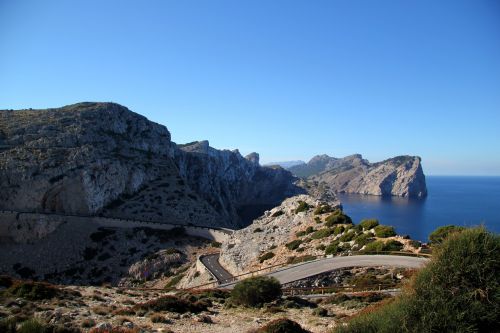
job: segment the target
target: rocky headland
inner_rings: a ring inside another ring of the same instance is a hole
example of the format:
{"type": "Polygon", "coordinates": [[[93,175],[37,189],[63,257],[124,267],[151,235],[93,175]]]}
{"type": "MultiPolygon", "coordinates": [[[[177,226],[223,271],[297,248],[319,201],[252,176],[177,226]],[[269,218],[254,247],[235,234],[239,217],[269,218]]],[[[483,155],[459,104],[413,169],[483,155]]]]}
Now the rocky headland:
{"type": "Polygon", "coordinates": [[[294,175],[317,183],[338,193],[353,193],[386,196],[396,196],[418,198],[424,197],[428,194],[420,156],[399,156],[375,163],[371,163],[358,154],[341,158],[337,158],[326,155],[319,155],[314,157],[306,164],[298,165],[288,168],[294,175]]]}

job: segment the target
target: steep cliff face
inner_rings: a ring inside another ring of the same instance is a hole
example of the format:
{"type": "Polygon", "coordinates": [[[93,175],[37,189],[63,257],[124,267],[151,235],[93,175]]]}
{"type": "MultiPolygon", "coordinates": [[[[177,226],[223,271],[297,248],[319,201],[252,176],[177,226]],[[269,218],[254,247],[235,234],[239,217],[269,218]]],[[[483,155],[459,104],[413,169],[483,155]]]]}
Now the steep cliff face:
{"type": "Polygon", "coordinates": [[[424,197],[427,193],[425,178],[422,167],[420,157],[412,156],[399,156],[381,162],[373,163],[363,159],[361,155],[357,154],[342,158],[336,158],[323,155],[314,157],[310,162],[305,165],[290,168],[290,171],[298,176],[305,177],[312,181],[322,184],[327,187],[336,192],[347,193],[355,193],[375,195],[389,195],[407,197],[424,197]]]}
{"type": "Polygon", "coordinates": [[[253,217],[257,217],[267,208],[275,206],[287,197],[305,191],[293,184],[295,178],[287,171],[281,168],[260,167],[258,154],[254,153],[244,157],[237,151],[219,150],[210,147],[208,141],[201,141],[179,146],[175,151],[175,159],[181,176],[186,179],[190,187],[211,204],[222,217],[235,221],[240,225],[248,224],[253,217]]]}
{"type": "Polygon", "coordinates": [[[170,134],[164,126],[155,124],[119,105],[108,103],[81,103],[57,109],[36,110],[0,111],[0,183],[0,208],[27,211],[63,212],[73,214],[94,214],[123,193],[133,193],[150,180],[156,178],[160,171],[159,164],[173,154],[170,143],[170,134]]]}
{"type": "Polygon", "coordinates": [[[0,209],[33,212],[41,212],[83,215],[100,215],[162,222],[230,227],[242,226],[241,211],[250,206],[261,212],[266,205],[274,205],[289,195],[300,190],[292,184],[294,179],[290,172],[280,168],[265,168],[260,166],[258,154],[254,153],[244,158],[237,151],[217,150],[209,147],[208,142],[179,146],[171,142],[170,135],[166,127],[152,122],[120,105],[109,103],[81,103],[56,109],[36,110],[0,111],[0,209]]]}

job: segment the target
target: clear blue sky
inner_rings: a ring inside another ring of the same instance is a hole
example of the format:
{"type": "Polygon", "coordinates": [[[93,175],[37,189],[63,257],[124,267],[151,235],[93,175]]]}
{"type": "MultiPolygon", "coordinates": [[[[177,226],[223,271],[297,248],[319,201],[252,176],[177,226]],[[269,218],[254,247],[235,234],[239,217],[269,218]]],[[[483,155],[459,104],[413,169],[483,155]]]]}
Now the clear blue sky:
{"type": "Polygon", "coordinates": [[[378,160],[401,154],[421,155],[426,174],[479,174],[500,175],[500,2],[495,0],[301,1],[284,0],[212,1],[126,1],[120,0],[50,1],[0,0],[0,108],[38,108],[55,107],[82,101],[111,101],[119,103],[168,127],[174,140],[180,143],[207,138],[215,148],[239,148],[242,153],[260,152],[262,162],[309,158],[323,152],[337,157],[359,152],[371,160],[378,160]]]}

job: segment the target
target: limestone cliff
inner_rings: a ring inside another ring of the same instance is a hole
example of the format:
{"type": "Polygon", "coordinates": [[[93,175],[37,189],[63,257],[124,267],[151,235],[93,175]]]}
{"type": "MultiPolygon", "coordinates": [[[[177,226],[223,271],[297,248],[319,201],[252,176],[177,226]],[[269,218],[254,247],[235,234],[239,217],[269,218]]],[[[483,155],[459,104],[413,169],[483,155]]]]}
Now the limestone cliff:
{"type": "Polygon", "coordinates": [[[233,221],[238,221],[238,225],[247,225],[267,208],[275,206],[287,197],[305,191],[293,184],[295,180],[291,173],[281,168],[263,167],[259,165],[259,154],[253,153],[244,158],[238,151],[218,150],[210,147],[208,141],[201,141],[179,146],[175,151],[175,159],[181,176],[186,179],[190,187],[211,204],[220,215],[233,221]]]}
{"type": "Polygon", "coordinates": [[[420,157],[412,156],[400,156],[375,163],[371,163],[358,154],[340,158],[336,158],[325,155],[314,156],[307,164],[292,167],[289,170],[296,175],[307,179],[339,193],[355,193],[375,195],[389,195],[407,197],[425,197],[427,193],[425,178],[422,167],[420,157]]]}
{"type": "Polygon", "coordinates": [[[152,122],[120,105],[112,103],[80,103],[60,108],[41,110],[0,110],[0,209],[30,212],[40,212],[82,215],[99,215],[184,224],[188,223],[212,226],[235,227],[243,225],[241,217],[247,207],[254,207],[254,211],[263,212],[264,206],[276,204],[290,194],[300,190],[292,184],[295,178],[285,169],[260,167],[257,153],[242,158],[238,151],[217,150],[208,146],[208,141],[183,146],[174,144],[166,127],[152,122]]]}

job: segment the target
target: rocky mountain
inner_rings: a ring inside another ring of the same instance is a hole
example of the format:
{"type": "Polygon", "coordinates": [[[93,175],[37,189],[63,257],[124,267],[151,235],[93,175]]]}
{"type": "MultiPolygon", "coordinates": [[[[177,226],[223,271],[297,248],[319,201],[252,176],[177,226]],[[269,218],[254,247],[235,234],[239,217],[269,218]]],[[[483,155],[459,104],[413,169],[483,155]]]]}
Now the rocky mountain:
{"type": "Polygon", "coordinates": [[[326,155],[319,155],[312,158],[307,164],[295,166],[288,168],[293,174],[318,184],[323,187],[339,193],[355,193],[375,195],[389,195],[407,197],[425,197],[427,193],[425,178],[421,163],[421,158],[416,156],[399,156],[375,163],[371,163],[358,154],[337,158],[326,155]]]}
{"type": "Polygon", "coordinates": [[[245,223],[238,213],[243,214],[249,206],[258,211],[261,206],[274,205],[300,189],[292,184],[295,178],[285,169],[259,166],[258,154],[252,154],[245,158],[236,151],[217,150],[209,147],[207,141],[178,146],[172,142],[170,134],[166,127],[152,122],[120,105],[112,103],[80,103],[59,108],[40,110],[0,110],[0,209],[30,212],[41,212],[83,215],[99,215],[185,224],[189,223],[212,226],[238,227],[245,223]]]}
{"type": "Polygon", "coordinates": [[[244,225],[248,225],[255,218],[261,215],[263,211],[278,204],[287,197],[305,191],[294,184],[295,179],[288,170],[278,167],[263,167],[259,165],[259,156],[256,152],[244,157],[237,151],[219,150],[210,147],[208,141],[201,141],[179,146],[175,151],[175,160],[181,176],[186,179],[189,186],[208,202],[221,215],[233,221],[241,221],[244,225]]]}

